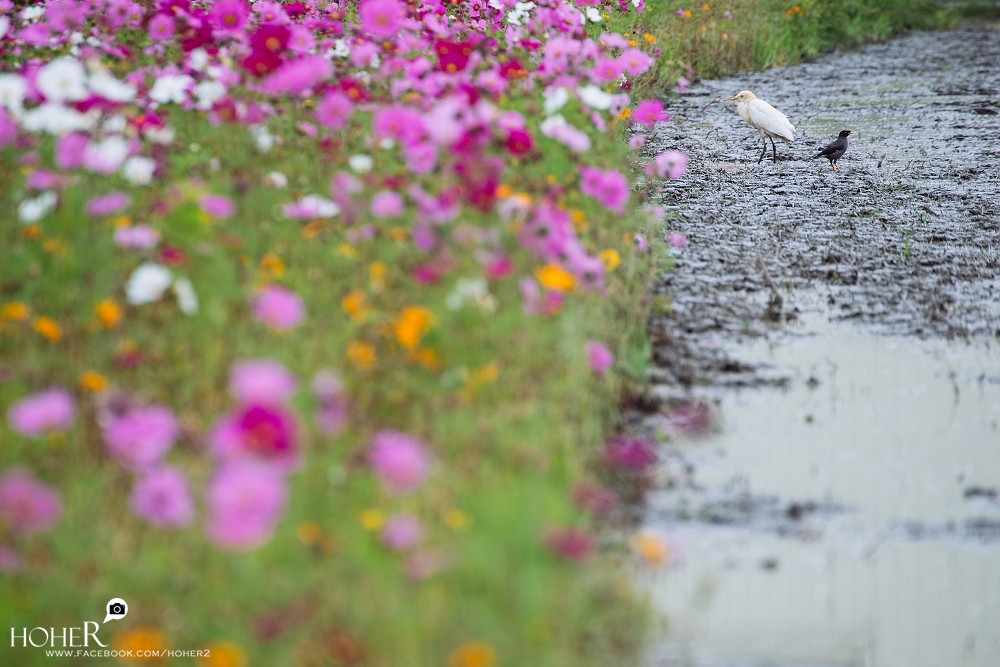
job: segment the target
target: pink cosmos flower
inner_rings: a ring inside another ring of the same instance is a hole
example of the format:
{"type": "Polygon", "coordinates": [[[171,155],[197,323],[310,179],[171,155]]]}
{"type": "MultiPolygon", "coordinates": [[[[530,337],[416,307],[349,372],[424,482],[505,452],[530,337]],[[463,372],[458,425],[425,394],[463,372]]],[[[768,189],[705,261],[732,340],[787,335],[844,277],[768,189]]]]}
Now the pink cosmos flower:
{"type": "Polygon", "coordinates": [[[603,375],[613,366],[615,359],[614,355],[602,344],[594,341],[589,341],[586,345],[588,360],[591,370],[598,375],[603,375]]]}
{"type": "Polygon", "coordinates": [[[169,39],[174,36],[176,25],[174,19],[170,16],[164,13],[160,13],[155,16],[151,20],[148,26],[148,34],[153,41],[164,41],[169,39]]]}
{"type": "Polygon", "coordinates": [[[160,232],[148,225],[141,224],[132,226],[120,227],[115,230],[113,238],[116,245],[123,248],[140,249],[148,249],[156,246],[160,239],[160,232]]]}
{"type": "Polygon", "coordinates": [[[599,56],[595,61],[594,67],[589,72],[590,79],[595,83],[603,84],[615,82],[621,77],[622,71],[622,67],[620,63],[614,59],[606,56],[599,56]]]}
{"type": "Polygon", "coordinates": [[[372,215],[378,218],[391,218],[399,216],[404,211],[404,202],[402,197],[395,192],[387,191],[380,191],[373,196],[370,209],[372,215]]]}
{"type": "Polygon", "coordinates": [[[618,63],[626,73],[632,76],[637,76],[646,72],[654,61],[649,55],[637,48],[629,48],[622,53],[618,59],[618,63]]]}
{"type": "Polygon", "coordinates": [[[12,430],[29,437],[42,437],[48,434],[65,431],[73,421],[75,414],[75,403],[69,392],[60,387],[54,387],[27,397],[13,404],[8,411],[8,422],[12,430]]]}
{"type": "Polygon", "coordinates": [[[271,95],[298,95],[332,76],[333,70],[331,63],[324,56],[308,56],[293,61],[289,61],[283,64],[262,82],[260,88],[261,92],[271,95]]]}
{"type": "Polygon", "coordinates": [[[424,536],[422,526],[418,518],[411,515],[394,515],[388,519],[380,533],[380,540],[389,548],[396,551],[407,551],[420,545],[424,536]]]}
{"type": "Polygon", "coordinates": [[[213,454],[219,459],[228,460],[251,458],[273,465],[276,469],[287,473],[297,468],[300,462],[295,421],[291,414],[278,406],[258,403],[245,406],[221,418],[209,434],[208,441],[213,454]]]}
{"type": "Polygon", "coordinates": [[[673,248],[684,248],[689,243],[685,235],[679,232],[671,232],[667,237],[667,241],[673,248]]]}
{"type": "Polygon", "coordinates": [[[173,445],[179,435],[179,425],[171,410],[162,406],[154,405],[131,410],[120,416],[112,416],[103,427],[103,438],[110,453],[124,466],[133,470],[144,470],[156,465],[173,445]]]}
{"type": "Polygon", "coordinates": [[[326,93],[317,106],[315,112],[315,119],[321,125],[332,130],[343,129],[353,112],[353,105],[350,98],[343,91],[335,90],[326,93]]]}
{"type": "Polygon", "coordinates": [[[279,405],[286,403],[294,394],[297,388],[297,379],[283,364],[271,359],[251,359],[237,362],[232,367],[229,380],[230,389],[238,401],[245,404],[256,403],[279,405]]]}
{"type": "Polygon", "coordinates": [[[371,440],[369,452],[369,462],[387,491],[397,494],[408,494],[414,492],[422,485],[429,473],[430,463],[424,446],[418,439],[400,432],[387,430],[377,433],[371,440]]]}
{"type": "Polygon", "coordinates": [[[363,0],[358,6],[358,17],[362,31],[379,40],[394,38],[400,30],[406,15],[405,6],[397,0],[363,0]]]}
{"type": "Polygon", "coordinates": [[[50,530],[62,515],[62,502],[58,491],[38,481],[27,473],[18,469],[5,473],[0,479],[0,520],[13,535],[23,536],[50,530]]]}
{"type": "Polygon", "coordinates": [[[288,43],[288,48],[295,53],[302,54],[307,53],[315,47],[316,43],[316,39],[312,31],[308,28],[304,26],[294,26],[290,32],[290,37],[288,43]]]}
{"type": "Polygon", "coordinates": [[[283,475],[272,467],[248,461],[226,463],[210,482],[207,495],[207,513],[206,532],[209,539],[219,547],[232,551],[248,551],[268,541],[286,505],[287,491],[283,475]]]}
{"type": "Polygon", "coordinates": [[[655,100],[644,100],[637,105],[633,111],[630,121],[636,124],[652,127],[656,122],[665,121],[669,121],[669,115],[664,112],[662,102],[655,100]]]}
{"type": "Polygon", "coordinates": [[[673,150],[668,150],[656,156],[653,162],[646,166],[645,172],[649,177],[657,176],[660,178],[668,177],[672,180],[678,180],[687,170],[688,156],[681,152],[673,150]]]}
{"type": "Polygon", "coordinates": [[[682,76],[678,79],[677,89],[678,93],[683,93],[687,89],[690,84],[689,80],[686,77],[682,76]]]}
{"type": "Polygon", "coordinates": [[[120,192],[114,192],[101,196],[96,196],[90,199],[86,205],[86,213],[92,217],[104,217],[125,210],[131,204],[131,199],[127,194],[120,192]]]}
{"type": "Polygon", "coordinates": [[[212,217],[218,219],[224,219],[232,217],[236,212],[236,207],[230,198],[220,195],[207,194],[200,197],[198,201],[199,206],[203,212],[212,217]]]}
{"type": "Polygon", "coordinates": [[[629,138],[628,143],[629,147],[633,150],[637,150],[645,144],[646,140],[646,136],[641,134],[636,134],[629,138]]]}
{"type": "Polygon", "coordinates": [[[413,109],[400,106],[380,108],[374,112],[372,123],[372,133],[379,139],[389,138],[397,140],[404,145],[408,145],[419,140],[424,132],[424,120],[420,113],[413,109]]]}
{"type": "Polygon", "coordinates": [[[67,170],[77,168],[82,166],[84,158],[84,151],[90,139],[87,135],[77,132],[73,132],[60,137],[57,141],[55,147],[55,160],[56,164],[60,169],[67,170]]]}
{"type": "Polygon", "coordinates": [[[622,213],[624,205],[628,201],[630,194],[628,180],[619,172],[612,170],[604,171],[590,167],[582,167],[580,171],[582,176],[580,188],[583,193],[600,201],[602,205],[615,212],[622,213]]]}
{"type": "Polygon", "coordinates": [[[184,527],[194,519],[194,504],[191,496],[187,479],[181,471],[171,466],[163,466],[148,471],[137,481],[131,494],[129,503],[131,511],[140,518],[161,529],[184,527]]]}
{"type": "Polygon", "coordinates": [[[267,286],[252,301],[253,314],[257,320],[278,331],[288,331],[298,326],[304,318],[304,304],[302,300],[296,293],[278,286],[267,286]]]}
{"type": "Polygon", "coordinates": [[[249,14],[248,8],[243,0],[219,0],[211,7],[210,19],[212,26],[223,33],[233,35],[239,34],[247,22],[249,14]]]}

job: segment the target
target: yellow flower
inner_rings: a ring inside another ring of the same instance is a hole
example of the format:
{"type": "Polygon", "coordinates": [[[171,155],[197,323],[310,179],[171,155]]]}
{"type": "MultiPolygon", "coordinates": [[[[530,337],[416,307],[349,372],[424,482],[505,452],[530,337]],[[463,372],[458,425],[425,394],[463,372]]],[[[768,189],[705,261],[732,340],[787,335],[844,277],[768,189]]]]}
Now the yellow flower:
{"type": "Polygon", "coordinates": [[[370,265],[369,271],[370,285],[371,289],[375,292],[381,292],[385,287],[385,279],[387,268],[383,262],[377,261],[370,265]]]}
{"type": "Polygon", "coordinates": [[[348,344],[346,355],[349,362],[358,368],[364,370],[370,368],[374,363],[376,359],[376,353],[374,347],[369,344],[357,341],[353,341],[348,344]]]}
{"type": "Polygon", "coordinates": [[[307,521],[300,524],[295,532],[298,539],[302,544],[309,545],[317,543],[322,536],[322,530],[319,525],[312,521],[307,521]]]}
{"type": "Polygon", "coordinates": [[[209,645],[205,647],[209,654],[195,659],[195,665],[198,667],[245,667],[247,663],[246,653],[237,645],[230,642],[221,641],[209,645]]]}
{"type": "Polygon", "coordinates": [[[453,530],[460,531],[467,530],[470,526],[472,521],[470,516],[466,513],[456,508],[452,508],[447,510],[442,514],[441,519],[442,523],[447,527],[453,530]]]}
{"type": "Polygon", "coordinates": [[[12,302],[4,305],[0,311],[0,318],[8,320],[23,321],[27,320],[30,316],[30,310],[27,305],[21,302],[12,302]]]}
{"type": "Polygon", "coordinates": [[[98,304],[95,308],[95,313],[104,328],[109,329],[115,328],[122,318],[122,312],[119,306],[113,301],[106,299],[98,304]]]}
{"type": "Polygon", "coordinates": [[[449,657],[449,667],[493,667],[496,662],[496,653],[494,648],[487,644],[475,642],[471,642],[463,645],[453,651],[449,657]]]}
{"type": "Polygon", "coordinates": [[[84,390],[95,393],[103,392],[108,386],[108,380],[102,375],[95,371],[85,371],[80,377],[79,384],[84,390]]]}
{"type": "Polygon", "coordinates": [[[367,314],[366,296],[361,290],[355,289],[342,299],[341,303],[341,307],[344,313],[350,316],[355,323],[359,323],[363,321],[367,314]]]}
{"type": "Polygon", "coordinates": [[[633,552],[641,558],[649,565],[656,567],[660,567],[666,565],[669,560],[669,549],[664,539],[660,536],[651,532],[641,532],[633,537],[630,542],[633,552]]]}
{"type": "Polygon", "coordinates": [[[540,284],[545,288],[549,290],[561,292],[567,291],[573,289],[576,283],[575,278],[567,271],[557,264],[553,263],[549,263],[543,267],[536,269],[535,275],[540,284]]]}
{"type": "Polygon", "coordinates": [[[403,310],[394,327],[395,336],[400,345],[409,350],[416,350],[421,338],[431,326],[432,314],[426,309],[418,307],[408,307],[403,310]]]}
{"type": "Polygon", "coordinates": [[[612,271],[620,265],[621,259],[619,253],[613,249],[606,249],[599,254],[599,258],[607,272],[612,271]]]}
{"type": "Polygon", "coordinates": [[[351,244],[343,243],[338,246],[338,252],[345,257],[354,260],[357,256],[357,251],[351,244]]]}
{"type": "Polygon", "coordinates": [[[131,657],[121,657],[118,659],[127,664],[163,664],[169,659],[165,656],[161,657],[150,657],[149,653],[163,651],[168,648],[167,640],[164,634],[152,628],[141,627],[130,631],[119,634],[112,638],[112,645],[114,649],[127,655],[131,653],[131,657]]]}
{"type": "Polygon", "coordinates": [[[546,176],[546,181],[548,185],[554,185],[558,182],[556,176],[550,174],[546,176]]]}
{"type": "Polygon", "coordinates": [[[372,531],[378,530],[384,524],[385,518],[382,512],[377,509],[369,509],[361,513],[360,520],[361,524],[365,530],[372,531]]]}
{"type": "Polygon", "coordinates": [[[579,210],[575,209],[569,212],[575,229],[579,233],[586,231],[589,225],[583,212],[579,210]]]}
{"type": "Polygon", "coordinates": [[[131,226],[132,222],[131,218],[128,216],[120,216],[111,223],[116,227],[126,227],[131,226]]]}
{"type": "Polygon", "coordinates": [[[285,272],[285,266],[281,259],[274,253],[267,253],[262,258],[259,264],[259,270],[263,277],[270,279],[277,279],[282,277],[285,272]]]}
{"type": "Polygon", "coordinates": [[[56,322],[49,317],[39,317],[34,320],[34,327],[37,332],[51,342],[58,342],[62,337],[62,331],[56,322]]]}

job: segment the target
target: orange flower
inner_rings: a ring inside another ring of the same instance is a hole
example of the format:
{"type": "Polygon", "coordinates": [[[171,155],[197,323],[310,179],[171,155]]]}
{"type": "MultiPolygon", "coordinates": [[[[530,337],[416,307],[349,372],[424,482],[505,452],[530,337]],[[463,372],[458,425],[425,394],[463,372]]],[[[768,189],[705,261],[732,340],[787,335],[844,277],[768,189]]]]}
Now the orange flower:
{"type": "Polygon", "coordinates": [[[632,113],[631,109],[627,107],[619,114],[619,118],[623,120],[626,120],[631,117],[632,113]]]}
{"type": "Polygon", "coordinates": [[[4,305],[0,311],[0,318],[8,320],[23,321],[27,320],[30,316],[30,310],[27,305],[21,302],[12,302],[4,305]]]}
{"type": "Polygon", "coordinates": [[[168,661],[168,656],[155,656],[155,653],[168,650],[168,644],[165,635],[155,629],[142,627],[116,635],[112,640],[113,649],[127,654],[131,653],[131,657],[121,657],[118,659],[127,664],[162,664],[168,661]]]}
{"type": "Polygon", "coordinates": [[[301,234],[305,239],[310,240],[315,238],[325,226],[325,222],[321,219],[317,219],[304,226],[301,230],[301,234]]]}
{"type": "Polygon", "coordinates": [[[84,390],[95,393],[103,392],[108,386],[108,380],[102,375],[95,371],[85,371],[80,377],[79,384],[84,390]]]}
{"type": "Polygon", "coordinates": [[[578,233],[586,231],[589,226],[584,213],[578,209],[570,210],[570,215],[575,229],[578,233]]]}
{"type": "Polygon", "coordinates": [[[495,190],[495,197],[498,199],[504,199],[512,194],[512,188],[508,185],[498,185],[495,190]]]}
{"type": "Polygon", "coordinates": [[[535,275],[541,285],[548,290],[563,292],[573,289],[576,283],[575,278],[567,271],[557,264],[551,263],[535,270],[535,275]]]}
{"type": "Polygon", "coordinates": [[[40,228],[36,225],[29,225],[24,228],[22,233],[25,238],[31,240],[37,239],[41,236],[41,232],[40,228]]]}
{"type": "Polygon", "coordinates": [[[427,309],[416,307],[408,307],[403,310],[394,327],[395,335],[400,345],[409,350],[416,350],[421,338],[431,326],[432,316],[427,309]]]}
{"type": "Polygon", "coordinates": [[[660,567],[666,565],[669,560],[669,549],[667,544],[661,536],[651,532],[641,532],[633,537],[630,542],[633,552],[649,565],[655,567],[660,567]]]}
{"type": "Polygon", "coordinates": [[[355,289],[342,299],[341,303],[341,307],[344,313],[348,315],[355,323],[359,323],[363,321],[367,314],[366,296],[361,290],[355,289]]]}
{"type": "Polygon", "coordinates": [[[34,327],[37,332],[51,342],[58,342],[62,337],[62,331],[56,322],[49,317],[39,317],[34,320],[34,327]]]}
{"type": "Polygon", "coordinates": [[[463,645],[453,651],[449,658],[449,667],[494,667],[496,660],[496,653],[494,648],[487,644],[475,642],[471,642],[463,645]]]}
{"type": "Polygon", "coordinates": [[[263,277],[267,279],[274,279],[281,278],[285,272],[285,266],[281,259],[274,253],[268,253],[262,257],[259,266],[259,270],[263,277]]]}
{"type": "Polygon", "coordinates": [[[369,369],[374,363],[376,359],[376,355],[375,348],[369,344],[357,341],[353,341],[348,344],[346,355],[349,362],[361,370],[369,369]]]}
{"type": "Polygon", "coordinates": [[[410,354],[408,358],[409,360],[422,366],[432,372],[438,372],[441,368],[441,364],[435,351],[429,348],[419,348],[410,354]]]}
{"type": "Polygon", "coordinates": [[[195,663],[197,667],[245,667],[247,660],[245,652],[237,645],[230,642],[221,641],[209,645],[205,647],[209,654],[195,659],[195,663]]]}
{"type": "Polygon", "coordinates": [[[98,304],[95,309],[95,313],[98,319],[104,327],[109,330],[115,328],[122,318],[122,312],[119,306],[113,300],[105,299],[98,304]]]}
{"type": "Polygon", "coordinates": [[[621,258],[618,252],[613,249],[606,249],[599,254],[599,258],[603,265],[606,272],[612,271],[620,265],[621,258]]]}

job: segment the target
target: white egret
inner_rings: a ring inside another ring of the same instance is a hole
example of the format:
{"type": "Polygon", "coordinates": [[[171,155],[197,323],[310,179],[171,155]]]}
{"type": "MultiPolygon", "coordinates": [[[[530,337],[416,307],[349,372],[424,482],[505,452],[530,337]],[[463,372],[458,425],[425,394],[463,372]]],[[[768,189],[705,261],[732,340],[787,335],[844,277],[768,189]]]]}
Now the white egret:
{"type": "Polygon", "coordinates": [[[752,92],[745,90],[723,101],[739,101],[737,112],[743,120],[758,131],[764,141],[764,146],[758,164],[762,161],[766,154],[767,140],[771,140],[773,160],[776,164],[776,150],[774,139],[777,138],[791,144],[795,137],[795,128],[788,120],[786,116],[766,102],[757,98],[752,92]]]}

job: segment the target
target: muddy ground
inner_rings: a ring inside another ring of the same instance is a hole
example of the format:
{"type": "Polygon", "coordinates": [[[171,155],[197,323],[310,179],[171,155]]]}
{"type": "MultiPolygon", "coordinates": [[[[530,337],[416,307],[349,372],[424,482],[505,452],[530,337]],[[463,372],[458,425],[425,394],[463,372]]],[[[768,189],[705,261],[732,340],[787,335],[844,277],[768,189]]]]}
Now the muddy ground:
{"type": "Polygon", "coordinates": [[[830,307],[830,318],[854,320],[886,334],[976,338],[1000,335],[1000,29],[980,25],[948,32],[916,33],[854,52],[832,52],[812,63],[698,83],[668,103],[672,121],[660,125],[648,145],[650,154],[672,147],[691,156],[686,177],[662,183],[662,203],[669,213],[668,226],[687,235],[688,246],[677,253],[677,267],[663,274],[658,290],[669,298],[669,308],[651,319],[656,384],[738,386],[779,382],[726,357],[717,340],[770,335],[796,315],[796,292],[821,293],[830,307]],[[736,115],[736,103],[718,100],[748,89],[786,114],[798,131],[794,145],[778,144],[778,160],[759,163],[760,137],[736,115]],[[825,159],[809,160],[842,129],[854,130],[851,147],[840,161],[842,173],[832,173],[825,159]]]}

